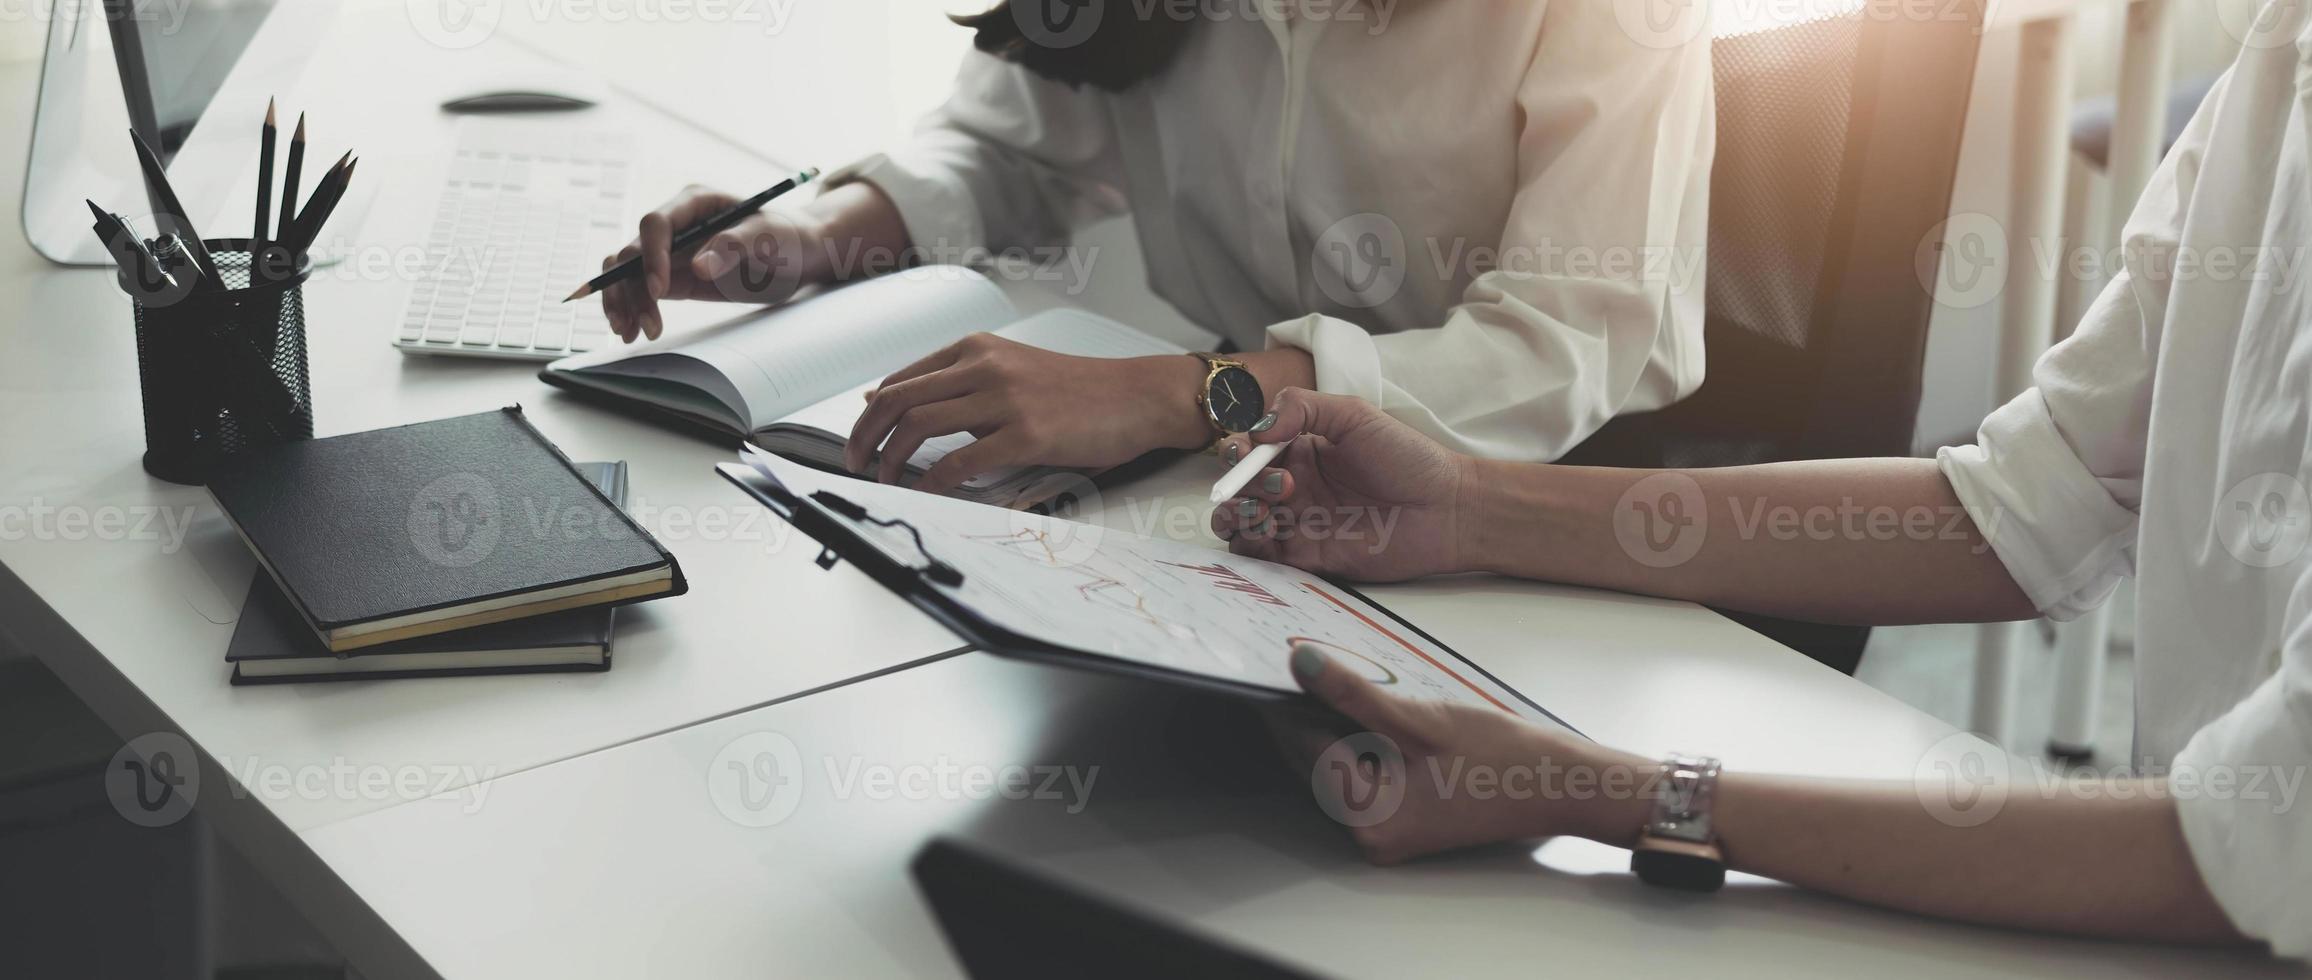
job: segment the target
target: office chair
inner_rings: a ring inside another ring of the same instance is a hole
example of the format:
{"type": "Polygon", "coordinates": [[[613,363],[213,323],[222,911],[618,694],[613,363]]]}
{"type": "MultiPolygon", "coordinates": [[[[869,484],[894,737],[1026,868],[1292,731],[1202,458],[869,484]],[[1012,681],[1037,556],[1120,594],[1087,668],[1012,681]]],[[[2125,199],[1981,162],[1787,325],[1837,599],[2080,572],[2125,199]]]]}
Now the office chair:
{"type": "MultiPolygon", "coordinates": [[[[1608,466],[1709,467],[1804,459],[1911,455],[1928,327],[1934,303],[1931,263],[1950,207],[1984,6],[1968,0],[1924,17],[1903,0],[1871,0],[1846,14],[1715,39],[1718,139],[1711,187],[1706,288],[1706,382],[1693,396],[1665,410],[1617,418],[1563,461],[1608,466]]],[[[1858,663],[1869,630],[1727,613],[1731,618],[1849,674],[1858,663]]]]}

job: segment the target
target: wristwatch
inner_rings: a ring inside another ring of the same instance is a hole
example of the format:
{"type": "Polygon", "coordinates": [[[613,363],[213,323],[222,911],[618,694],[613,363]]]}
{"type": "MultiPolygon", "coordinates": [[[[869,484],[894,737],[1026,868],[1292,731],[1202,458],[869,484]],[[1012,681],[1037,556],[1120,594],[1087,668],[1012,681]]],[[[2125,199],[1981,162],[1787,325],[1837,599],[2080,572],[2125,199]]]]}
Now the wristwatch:
{"type": "Polygon", "coordinates": [[[1264,395],[1256,378],[1243,363],[1209,353],[1193,353],[1208,369],[1202,388],[1197,396],[1197,404],[1206,421],[1223,436],[1247,432],[1266,412],[1264,395]]]}
{"type": "Polygon", "coordinates": [[[1654,785],[1655,800],[1651,817],[1632,850],[1631,871],[1650,885],[1697,892],[1714,892],[1723,886],[1726,869],[1712,822],[1714,794],[1721,768],[1719,759],[1704,757],[1673,756],[1661,763],[1654,785]]]}

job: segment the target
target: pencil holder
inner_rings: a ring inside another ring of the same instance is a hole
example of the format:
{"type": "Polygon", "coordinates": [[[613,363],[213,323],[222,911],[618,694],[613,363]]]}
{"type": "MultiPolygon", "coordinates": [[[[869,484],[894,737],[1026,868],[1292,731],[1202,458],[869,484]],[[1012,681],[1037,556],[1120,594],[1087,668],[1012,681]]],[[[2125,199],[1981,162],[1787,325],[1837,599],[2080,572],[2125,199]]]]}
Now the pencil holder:
{"type": "Polygon", "coordinates": [[[225,289],[165,297],[142,294],[131,281],[120,283],[133,299],[146,446],[143,468],[157,479],[198,486],[244,450],[312,437],[313,421],[301,289],[311,272],[310,260],[300,256],[295,269],[264,281],[252,281],[250,241],[244,239],[205,240],[225,289]]]}

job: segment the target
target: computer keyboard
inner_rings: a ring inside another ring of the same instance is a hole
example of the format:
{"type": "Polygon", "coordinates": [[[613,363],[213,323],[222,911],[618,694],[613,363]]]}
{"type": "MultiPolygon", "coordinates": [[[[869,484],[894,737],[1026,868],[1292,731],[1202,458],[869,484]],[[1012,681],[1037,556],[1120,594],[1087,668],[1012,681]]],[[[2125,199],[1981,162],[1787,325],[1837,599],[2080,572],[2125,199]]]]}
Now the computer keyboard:
{"type": "Polygon", "coordinates": [[[632,218],[625,204],[631,182],[632,141],[628,135],[473,119],[463,125],[428,239],[426,272],[412,287],[395,345],[408,353],[547,360],[600,347],[611,338],[599,301],[559,302],[600,270],[600,259],[632,218]]]}

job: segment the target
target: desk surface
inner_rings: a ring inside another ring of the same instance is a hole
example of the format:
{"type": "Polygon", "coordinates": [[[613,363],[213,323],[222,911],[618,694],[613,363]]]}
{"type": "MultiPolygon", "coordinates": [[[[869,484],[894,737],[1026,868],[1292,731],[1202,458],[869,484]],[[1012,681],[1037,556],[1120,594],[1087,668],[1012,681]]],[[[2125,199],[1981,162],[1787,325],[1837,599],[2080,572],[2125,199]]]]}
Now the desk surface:
{"type": "MultiPolygon", "coordinates": [[[[200,804],[366,972],[510,973],[747,975],[812,968],[939,973],[954,969],[899,869],[928,833],[949,828],[1031,846],[1071,874],[1127,876],[1149,902],[1185,906],[1225,932],[1343,936],[1361,913],[1447,924],[1453,959],[1524,965],[1528,922],[1568,915],[1582,927],[1550,930],[1564,960],[1599,965],[1632,954],[1632,929],[1670,908],[1618,880],[1555,876],[1497,854],[1384,873],[1363,868],[1300,800],[1267,792],[1213,795],[1154,746],[1176,700],[1111,681],[963,655],[780,703],[781,699],[950,651],[955,640],[845,568],[822,573],[787,532],[711,474],[728,453],[550,395],[520,366],[403,358],[386,346],[406,284],[348,266],[325,271],[307,294],[319,428],[325,435],[524,402],[537,425],[575,457],[630,460],[636,506],[686,566],[694,592],[624,614],[615,669],[605,674],[231,689],[221,659],[251,566],[202,491],[157,484],[138,469],[141,429],[126,305],[101,271],[52,269],[8,235],[0,244],[0,413],[0,508],[78,510],[83,532],[0,533],[0,636],[33,649],[125,736],[162,729],[186,733],[224,770],[443,769],[464,793],[414,803],[358,792],[243,792],[217,778],[200,804]],[[810,763],[798,777],[823,783],[837,766],[1075,761],[1106,766],[1087,817],[960,800],[894,801],[806,792],[792,817],[765,830],[725,818],[705,783],[725,745],[757,731],[783,732],[810,763]],[[154,530],[85,530],[187,509],[196,517],[184,548],[169,549],[154,530]]],[[[1903,775],[1947,727],[1693,606],[1475,578],[1380,590],[1375,596],[1594,735],[1640,752],[1709,749],[1753,767],[1826,774],[1903,775]]],[[[1818,962],[1948,969],[1942,955],[2041,973],[2080,963],[2163,963],[2179,955],[1927,925],[1770,888],[1707,912],[1709,951],[1785,963],[1792,938],[1842,954],[1818,962]]],[[[380,202],[361,229],[362,244],[385,256],[421,242],[451,126],[426,93],[353,85],[305,94],[316,125],[358,125],[380,202]]],[[[622,102],[570,120],[643,133],[646,202],[689,179],[755,184],[765,162],[622,102]]],[[[406,43],[396,3],[347,18],[327,61],[340,78],[455,79],[486,48],[458,53],[406,43]]],[[[1201,534],[1206,461],[1194,460],[1107,493],[1101,521],[1181,537],[1201,534]]],[[[1337,949],[1292,952],[1353,973],[1398,961],[1345,940],[1337,949]]],[[[32,70],[11,68],[5,132],[27,131],[32,70]]]]}

